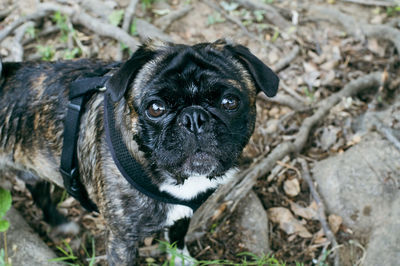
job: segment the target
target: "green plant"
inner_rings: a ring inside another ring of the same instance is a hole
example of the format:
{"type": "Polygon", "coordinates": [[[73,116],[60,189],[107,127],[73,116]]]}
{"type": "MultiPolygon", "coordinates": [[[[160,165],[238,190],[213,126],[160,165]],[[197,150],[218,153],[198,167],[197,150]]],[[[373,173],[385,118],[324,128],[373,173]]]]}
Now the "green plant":
{"type": "MultiPolygon", "coordinates": [[[[160,244],[159,247],[161,251],[165,252],[170,255],[170,259],[162,264],[164,266],[175,266],[175,259],[178,258],[182,261],[182,265],[185,265],[185,261],[190,262],[191,266],[193,264],[197,265],[199,263],[195,259],[183,254],[179,253],[177,249],[176,243],[171,244],[167,242],[163,241],[159,241],[160,244]]],[[[155,264],[151,264],[149,265],[153,265],[155,264]]]]}
{"type": "Polygon", "coordinates": [[[207,26],[209,26],[217,23],[221,23],[226,21],[221,15],[220,13],[215,13],[213,14],[208,16],[207,22],[207,26]]]}
{"type": "Polygon", "coordinates": [[[40,55],[42,60],[47,61],[51,61],[53,58],[55,54],[55,48],[52,46],[47,45],[45,46],[41,45],[37,45],[36,47],[38,52],[40,55]]]}
{"type": "MultiPolygon", "coordinates": [[[[213,265],[232,265],[239,266],[237,265],[250,266],[285,266],[286,264],[277,260],[274,256],[268,255],[263,255],[259,256],[254,254],[250,252],[243,252],[236,255],[242,259],[239,263],[228,260],[202,260],[200,261],[185,255],[179,253],[177,250],[176,244],[171,244],[167,242],[163,241],[159,241],[160,245],[160,250],[169,254],[170,259],[164,262],[161,266],[175,266],[175,259],[180,258],[183,266],[185,261],[190,263],[190,265],[202,266],[213,265]]],[[[155,266],[158,265],[154,263],[154,259],[149,259],[151,260],[147,260],[148,266],[155,266]]],[[[304,265],[296,262],[296,266],[302,266],[304,265]]]]}
{"type": "Polygon", "coordinates": [[[6,232],[8,229],[10,225],[8,221],[3,218],[8,210],[11,208],[12,201],[11,194],[10,192],[2,188],[0,188],[0,230],[3,234],[4,247],[5,248],[0,250],[0,266],[6,266],[11,265],[8,263],[7,244],[7,239],[6,232]]]}
{"type": "Polygon", "coordinates": [[[78,57],[81,52],[82,51],[78,48],[76,47],[72,49],[69,49],[65,50],[63,57],[63,58],[67,60],[76,58],[77,57],[78,57]]]}
{"type": "Polygon", "coordinates": [[[78,258],[78,257],[74,255],[73,251],[69,244],[66,240],[63,240],[62,244],[66,247],[64,248],[60,246],[57,246],[55,247],[65,255],[62,257],[60,257],[49,260],[51,262],[61,262],[61,261],[67,264],[68,265],[79,265],[75,263],[66,262],[69,261],[76,262],[78,258]]]}
{"type": "Polygon", "coordinates": [[[303,90],[306,95],[310,100],[312,103],[314,100],[314,92],[307,87],[308,86],[303,86],[303,90]]]}
{"type": "Polygon", "coordinates": [[[142,9],[145,9],[143,10],[150,8],[151,6],[156,0],[141,0],[142,5],[142,9]]]}
{"type": "Polygon", "coordinates": [[[389,16],[393,16],[397,15],[400,11],[400,5],[393,7],[387,7],[386,10],[386,14],[389,16]]]}
{"type": "Polygon", "coordinates": [[[87,257],[90,257],[89,266],[94,266],[95,264],[96,259],[95,252],[95,241],[93,237],[91,238],[92,254],[92,255],[89,254],[84,245],[82,245],[83,248],[87,257]]]}
{"type": "Polygon", "coordinates": [[[61,38],[60,38],[63,42],[67,42],[69,33],[70,34],[75,34],[75,32],[72,26],[69,22],[68,24],[68,20],[67,16],[62,14],[59,11],[55,12],[52,18],[52,19],[56,24],[59,29],[60,29],[61,33],[61,38]]]}
{"type": "Polygon", "coordinates": [[[25,31],[31,38],[35,38],[36,36],[36,31],[33,25],[29,26],[28,26],[25,31]]]}

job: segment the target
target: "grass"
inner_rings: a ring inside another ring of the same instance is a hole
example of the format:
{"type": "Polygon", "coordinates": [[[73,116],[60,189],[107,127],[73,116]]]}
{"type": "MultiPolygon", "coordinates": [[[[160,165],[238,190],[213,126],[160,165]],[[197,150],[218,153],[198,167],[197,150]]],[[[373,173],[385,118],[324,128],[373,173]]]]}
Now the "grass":
{"type": "MultiPolygon", "coordinates": [[[[169,255],[169,259],[162,264],[162,266],[175,266],[175,259],[178,258],[182,261],[182,265],[185,262],[189,262],[193,265],[199,266],[216,265],[232,265],[255,266],[284,266],[287,264],[278,260],[272,255],[265,255],[259,256],[250,252],[243,252],[236,255],[240,258],[240,262],[234,262],[230,260],[197,260],[186,255],[179,253],[176,244],[172,244],[163,241],[159,241],[161,250],[169,255]]],[[[152,258],[147,261],[147,266],[158,266],[152,258]]],[[[304,266],[300,263],[296,263],[296,266],[304,266]]]]}
{"type": "MultiPolygon", "coordinates": [[[[88,258],[90,258],[89,263],[89,264],[85,263],[83,264],[80,260],[74,253],[71,247],[68,242],[69,241],[63,240],[63,246],[58,246],[56,247],[64,256],[56,258],[49,260],[49,262],[61,262],[67,265],[78,266],[85,265],[94,266],[96,258],[95,253],[95,245],[94,238],[92,238],[92,254],[91,256],[83,245],[83,248],[88,258]]],[[[2,266],[1,263],[0,266],[2,266]]]]}

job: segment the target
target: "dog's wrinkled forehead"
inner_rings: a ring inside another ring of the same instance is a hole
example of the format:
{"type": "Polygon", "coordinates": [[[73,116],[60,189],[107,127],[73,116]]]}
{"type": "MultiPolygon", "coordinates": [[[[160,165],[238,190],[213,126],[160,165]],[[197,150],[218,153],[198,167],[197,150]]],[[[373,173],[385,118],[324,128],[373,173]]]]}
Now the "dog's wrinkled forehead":
{"type": "Polygon", "coordinates": [[[213,82],[219,81],[228,83],[232,86],[239,90],[244,90],[251,95],[256,93],[262,91],[271,97],[275,95],[278,87],[279,79],[273,71],[255,56],[245,47],[241,45],[234,45],[220,40],[213,43],[202,43],[191,46],[176,44],[171,44],[160,46],[155,45],[151,43],[141,46],[133,55],[109,81],[107,86],[114,101],[120,100],[128,90],[139,97],[134,98],[142,98],[142,93],[146,93],[150,89],[163,86],[169,83],[173,83],[175,87],[186,88],[191,88],[193,93],[198,89],[201,91],[212,89],[213,82]]]}
{"type": "Polygon", "coordinates": [[[144,65],[135,78],[131,88],[133,93],[137,99],[143,99],[161,91],[169,94],[184,93],[186,97],[191,97],[195,98],[207,94],[211,94],[218,91],[222,87],[229,87],[237,89],[239,91],[246,91],[248,95],[254,97],[256,93],[256,88],[249,75],[240,62],[224,50],[209,44],[197,47],[185,46],[163,47],[159,48],[157,56],[144,65]]]}

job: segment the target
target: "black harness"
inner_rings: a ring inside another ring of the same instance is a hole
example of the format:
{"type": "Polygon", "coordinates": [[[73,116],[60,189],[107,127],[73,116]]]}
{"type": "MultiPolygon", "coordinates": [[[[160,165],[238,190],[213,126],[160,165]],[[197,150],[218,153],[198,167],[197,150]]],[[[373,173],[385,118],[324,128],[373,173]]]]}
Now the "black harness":
{"type": "Polygon", "coordinates": [[[187,206],[193,209],[193,211],[197,210],[200,206],[214,191],[214,189],[210,189],[200,194],[196,197],[190,200],[185,200],[179,199],[165,192],[161,192],[156,185],[153,184],[143,168],[131,155],[123,140],[122,135],[115,123],[113,102],[109,94],[106,90],[106,84],[110,76],[104,76],[100,77],[93,77],[80,79],[71,83],[70,87],[68,108],[67,115],[64,122],[64,136],[60,170],[63,178],[64,186],[68,193],[80,202],[83,207],[89,211],[98,211],[96,204],[90,199],[86,190],[79,178],[79,171],[77,153],[77,144],[79,135],[80,119],[84,112],[85,106],[94,93],[104,91],[104,124],[106,135],[107,143],[113,159],[120,172],[123,176],[135,189],[149,197],[161,202],[187,206]]]}

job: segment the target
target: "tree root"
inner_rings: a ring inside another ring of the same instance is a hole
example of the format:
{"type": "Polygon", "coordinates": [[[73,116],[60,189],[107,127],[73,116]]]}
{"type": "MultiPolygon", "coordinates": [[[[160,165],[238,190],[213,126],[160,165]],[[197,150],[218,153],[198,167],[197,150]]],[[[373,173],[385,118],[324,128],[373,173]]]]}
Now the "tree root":
{"type": "Polygon", "coordinates": [[[380,39],[384,39],[392,42],[395,46],[399,55],[400,53],[400,30],[394,28],[389,25],[373,25],[367,24],[357,23],[355,19],[352,17],[332,8],[329,9],[320,7],[313,7],[310,12],[316,14],[319,18],[323,19],[327,19],[333,22],[340,23],[345,30],[350,34],[358,38],[363,39],[364,35],[368,37],[374,37],[380,39]]]}
{"type": "Polygon", "coordinates": [[[338,247],[339,247],[334,234],[333,233],[330,228],[326,218],[324,205],[315,187],[309,171],[308,165],[305,159],[300,158],[298,159],[303,169],[302,173],[302,177],[306,180],[307,183],[313,198],[317,204],[317,209],[318,219],[320,222],[324,232],[326,236],[332,245],[332,249],[334,253],[334,265],[339,266],[339,260],[338,247]]]}
{"type": "Polygon", "coordinates": [[[187,5],[182,8],[178,10],[170,12],[170,13],[156,20],[154,24],[158,27],[163,31],[164,31],[175,21],[183,17],[189,13],[192,9],[193,8],[191,5],[187,5]]]}
{"type": "Polygon", "coordinates": [[[137,40],[121,29],[115,26],[111,25],[89,15],[83,11],[68,6],[56,4],[48,3],[39,4],[37,11],[34,13],[20,18],[11,23],[6,27],[0,31],[0,42],[17,28],[24,23],[28,21],[34,21],[42,18],[48,15],[53,12],[57,12],[58,11],[69,16],[72,23],[79,24],[84,26],[90,30],[102,36],[109,37],[121,42],[128,46],[132,51],[136,50],[139,44],[137,40]]]}

